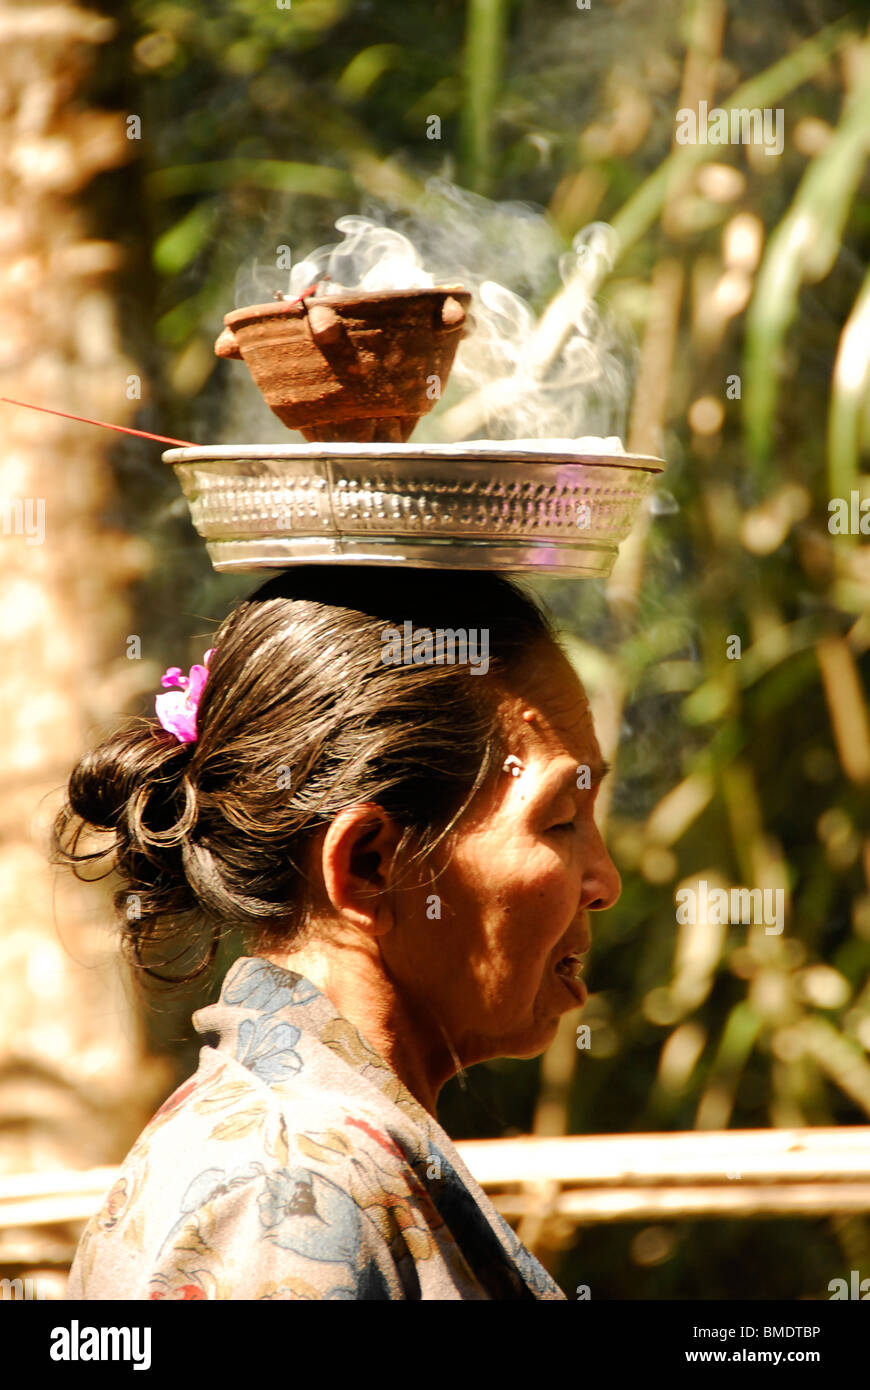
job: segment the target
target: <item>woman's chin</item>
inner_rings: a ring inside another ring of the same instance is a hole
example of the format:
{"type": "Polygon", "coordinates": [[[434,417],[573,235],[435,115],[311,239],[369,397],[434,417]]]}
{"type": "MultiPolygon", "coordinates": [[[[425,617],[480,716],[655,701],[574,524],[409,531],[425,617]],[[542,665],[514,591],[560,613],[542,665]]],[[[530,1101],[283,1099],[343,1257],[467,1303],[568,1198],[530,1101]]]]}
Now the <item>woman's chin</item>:
{"type": "Polygon", "coordinates": [[[499,1055],[518,1059],[526,1059],[538,1056],[550,1046],[554,1039],[558,1030],[561,1015],[553,1015],[547,1021],[539,1020],[525,1031],[514,1034],[504,1042],[503,1049],[499,1055]]]}

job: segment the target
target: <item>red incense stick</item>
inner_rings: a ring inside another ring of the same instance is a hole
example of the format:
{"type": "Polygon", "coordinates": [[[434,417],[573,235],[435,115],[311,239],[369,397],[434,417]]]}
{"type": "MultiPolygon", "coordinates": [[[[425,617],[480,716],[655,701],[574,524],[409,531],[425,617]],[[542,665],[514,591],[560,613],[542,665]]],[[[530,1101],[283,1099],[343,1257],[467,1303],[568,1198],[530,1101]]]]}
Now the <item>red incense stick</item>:
{"type": "MultiPolygon", "coordinates": [[[[303,302],[310,296],[316,292],[322,282],[316,282],[307,288],[298,296],[294,300],[289,301],[290,305],[294,305],[298,303],[303,302]]],[[[326,280],[330,278],[328,275],[322,278],[326,280]]]]}
{"type": "MultiPolygon", "coordinates": [[[[199,447],[191,441],[185,441],[137,429],[53,409],[0,396],[0,402],[11,404],[64,418],[105,428],[131,435],[181,447],[199,447]]],[[[295,304],[303,301],[315,292],[321,282],[315,282],[290,303],[295,304]]],[[[330,278],[325,275],[324,280],[330,278]]]]}
{"type": "Polygon", "coordinates": [[[192,442],[178,439],[94,419],[7,398],[0,396],[0,401],[88,424],[110,429],[127,434],[182,447],[198,447],[192,442]]]}

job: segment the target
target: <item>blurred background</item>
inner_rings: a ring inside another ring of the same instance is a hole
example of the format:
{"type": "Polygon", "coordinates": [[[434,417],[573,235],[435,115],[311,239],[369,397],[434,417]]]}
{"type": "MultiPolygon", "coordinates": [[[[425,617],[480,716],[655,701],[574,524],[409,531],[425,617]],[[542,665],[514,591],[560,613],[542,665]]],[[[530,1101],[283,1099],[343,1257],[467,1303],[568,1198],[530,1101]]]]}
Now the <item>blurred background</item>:
{"type": "MultiPolygon", "coordinates": [[[[611,432],[668,462],[654,499],[608,581],[535,580],[591,693],[603,748],[617,766],[601,812],[624,886],[620,904],[596,920],[585,1051],[567,1026],[543,1060],[484,1064],[444,1089],[440,1117],[453,1138],[858,1125],[870,1118],[870,546],[859,531],[831,533],[831,499],[870,499],[870,474],[860,472],[870,438],[870,10],[824,0],[432,0],[178,0],[117,0],[105,6],[0,2],[0,395],[198,442],[290,442],[244,381],[242,366],[216,360],[212,343],[235,299],[238,274],[337,240],[335,218],[355,212],[411,226],[434,180],[460,188],[486,227],[504,203],[535,235],[506,247],[485,270],[544,312],[563,292],[557,261],[591,222],[611,225],[609,269],[596,286],[601,315],[619,326],[632,394],[611,432]],[[786,929],[676,924],[675,892],[696,881],[783,890],[786,929]],[[782,112],[782,145],[679,143],[677,112],[701,104],[782,112]]],[[[190,1013],[214,987],[139,995],[118,963],[106,884],[84,888],[45,866],[46,830],[75,757],[128,712],[149,713],[163,668],[199,659],[217,620],[258,578],[214,574],[160,445],[0,404],[0,779],[0,1176],[117,1163],[154,1109],[197,1062],[190,1013]]],[[[536,1247],[567,1291],[584,1282],[596,1298],[825,1298],[830,1279],[870,1268],[870,1224],[863,1214],[801,1218],[593,1222],[539,1236],[536,1247]]],[[[35,1221],[0,1227],[0,1274],[37,1269],[58,1293],[78,1227],[35,1221]]],[[[452,404],[444,399],[414,437],[436,439],[452,404]]],[[[450,231],[450,197],[434,215],[450,231]]]]}

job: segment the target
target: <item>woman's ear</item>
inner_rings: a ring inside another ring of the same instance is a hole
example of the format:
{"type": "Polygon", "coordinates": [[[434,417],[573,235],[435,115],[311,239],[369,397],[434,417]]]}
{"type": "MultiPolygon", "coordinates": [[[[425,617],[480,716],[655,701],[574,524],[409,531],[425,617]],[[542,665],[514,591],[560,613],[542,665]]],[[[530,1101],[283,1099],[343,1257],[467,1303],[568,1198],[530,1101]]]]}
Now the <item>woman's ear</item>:
{"type": "Polygon", "coordinates": [[[389,930],[394,920],[389,888],[400,831],[391,818],[379,806],[366,804],[342,810],[328,827],[322,844],[321,865],[325,890],[333,909],[347,920],[366,931],[379,935],[389,930]]]}

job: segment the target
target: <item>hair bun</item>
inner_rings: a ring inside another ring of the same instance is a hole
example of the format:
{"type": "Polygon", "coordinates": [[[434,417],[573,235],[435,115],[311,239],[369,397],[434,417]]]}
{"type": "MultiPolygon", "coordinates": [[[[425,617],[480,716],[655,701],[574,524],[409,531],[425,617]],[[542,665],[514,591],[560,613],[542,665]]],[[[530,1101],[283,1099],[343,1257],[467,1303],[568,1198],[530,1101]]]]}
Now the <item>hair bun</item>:
{"type": "Polygon", "coordinates": [[[188,747],[153,726],[139,724],[115,735],[84,755],[72,773],[69,784],[69,805],[74,814],[98,830],[123,830],[127,810],[160,782],[168,792],[175,770],[180,776],[187,761],[184,755],[188,747]]]}

